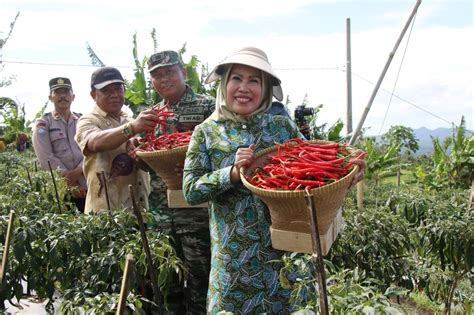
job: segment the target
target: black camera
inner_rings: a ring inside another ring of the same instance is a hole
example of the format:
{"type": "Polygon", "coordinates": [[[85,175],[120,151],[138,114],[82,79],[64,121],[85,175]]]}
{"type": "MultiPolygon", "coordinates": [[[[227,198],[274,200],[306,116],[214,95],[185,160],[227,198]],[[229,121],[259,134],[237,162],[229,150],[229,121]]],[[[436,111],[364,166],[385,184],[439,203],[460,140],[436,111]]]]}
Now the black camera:
{"type": "Polygon", "coordinates": [[[304,136],[308,139],[310,138],[310,134],[309,129],[303,130],[300,128],[306,125],[306,121],[305,118],[306,116],[310,116],[314,114],[314,109],[303,104],[304,105],[298,105],[295,109],[294,114],[295,120],[297,124],[304,136]]]}

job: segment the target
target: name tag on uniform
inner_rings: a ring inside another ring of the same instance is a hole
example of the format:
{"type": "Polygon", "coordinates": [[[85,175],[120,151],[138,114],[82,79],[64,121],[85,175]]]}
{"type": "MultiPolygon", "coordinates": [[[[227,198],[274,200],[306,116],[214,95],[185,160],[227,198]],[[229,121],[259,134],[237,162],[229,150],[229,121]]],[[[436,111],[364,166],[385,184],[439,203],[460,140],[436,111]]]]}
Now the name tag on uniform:
{"type": "Polygon", "coordinates": [[[179,122],[184,123],[196,122],[199,123],[203,121],[204,119],[204,115],[180,115],[179,120],[179,122]]]}
{"type": "Polygon", "coordinates": [[[204,110],[204,108],[200,106],[201,107],[194,106],[190,106],[192,107],[185,107],[182,112],[181,115],[199,114],[202,114],[204,110]]]}
{"type": "Polygon", "coordinates": [[[59,131],[62,129],[56,128],[51,128],[50,127],[49,132],[59,131]]]}

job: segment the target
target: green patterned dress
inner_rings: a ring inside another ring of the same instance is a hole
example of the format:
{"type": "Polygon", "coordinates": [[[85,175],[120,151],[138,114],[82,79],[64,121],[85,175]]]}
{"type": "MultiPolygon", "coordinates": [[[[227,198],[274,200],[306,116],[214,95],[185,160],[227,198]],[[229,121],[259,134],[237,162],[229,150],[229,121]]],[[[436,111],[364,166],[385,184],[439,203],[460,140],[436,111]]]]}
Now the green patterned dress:
{"type": "Polygon", "coordinates": [[[288,302],[290,291],[281,287],[279,280],[279,271],[282,264],[270,261],[281,258],[284,252],[272,249],[269,228],[271,223],[268,208],[240,183],[234,186],[230,180],[230,172],[238,146],[257,143],[256,152],[295,137],[303,138],[294,122],[284,116],[257,115],[244,124],[231,121],[220,122],[207,120],[195,128],[188,151],[184,169],[184,179],[183,188],[186,199],[191,205],[209,201],[210,205],[210,227],[212,260],[207,302],[207,314],[215,314],[221,311],[233,312],[235,314],[261,313],[274,314],[288,314],[292,308],[288,302]]]}

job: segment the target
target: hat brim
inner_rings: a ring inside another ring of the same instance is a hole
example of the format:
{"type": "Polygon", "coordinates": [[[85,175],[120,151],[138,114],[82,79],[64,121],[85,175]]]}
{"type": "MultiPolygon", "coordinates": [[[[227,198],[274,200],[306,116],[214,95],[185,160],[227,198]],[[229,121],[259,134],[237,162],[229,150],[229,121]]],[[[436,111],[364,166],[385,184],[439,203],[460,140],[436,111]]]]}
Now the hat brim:
{"type": "Polygon", "coordinates": [[[155,65],[152,67],[148,69],[149,74],[150,73],[154,71],[154,70],[162,67],[171,66],[178,64],[180,63],[178,62],[174,63],[160,64],[155,65]]]}
{"type": "Polygon", "coordinates": [[[208,84],[219,79],[224,72],[226,65],[235,64],[240,64],[252,67],[258,69],[267,73],[272,77],[273,95],[277,100],[281,101],[283,98],[283,94],[281,86],[281,81],[274,72],[269,63],[256,56],[252,54],[244,54],[240,54],[231,56],[216,66],[211,72],[206,79],[204,83],[208,84]]]}
{"type": "Polygon", "coordinates": [[[113,79],[115,80],[110,80],[106,81],[93,85],[94,88],[99,90],[113,83],[120,83],[124,84],[125,82],[123,80],[117,79],[113,79]]]}
{"type": "Polygon", "coordinates": [[[71,89],[72,91],[72,86],[67,84],[63,84],[59,85],[55,85],[51,87],[50,86],[50,91],[54,91],[58,89],[65,88],[71,89]]]}

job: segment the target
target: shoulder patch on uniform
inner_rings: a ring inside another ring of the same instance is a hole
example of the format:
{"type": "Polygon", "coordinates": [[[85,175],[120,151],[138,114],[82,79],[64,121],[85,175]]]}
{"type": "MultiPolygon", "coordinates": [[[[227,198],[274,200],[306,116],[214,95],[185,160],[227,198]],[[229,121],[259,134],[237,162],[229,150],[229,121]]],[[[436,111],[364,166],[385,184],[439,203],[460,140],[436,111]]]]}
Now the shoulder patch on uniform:
{"type": "Polygon", "coordinates": [[[35,127],[39,129],[44,128],[47,126],[46,122],[41,120],[38,120],[36,123],[35,127]]]}

